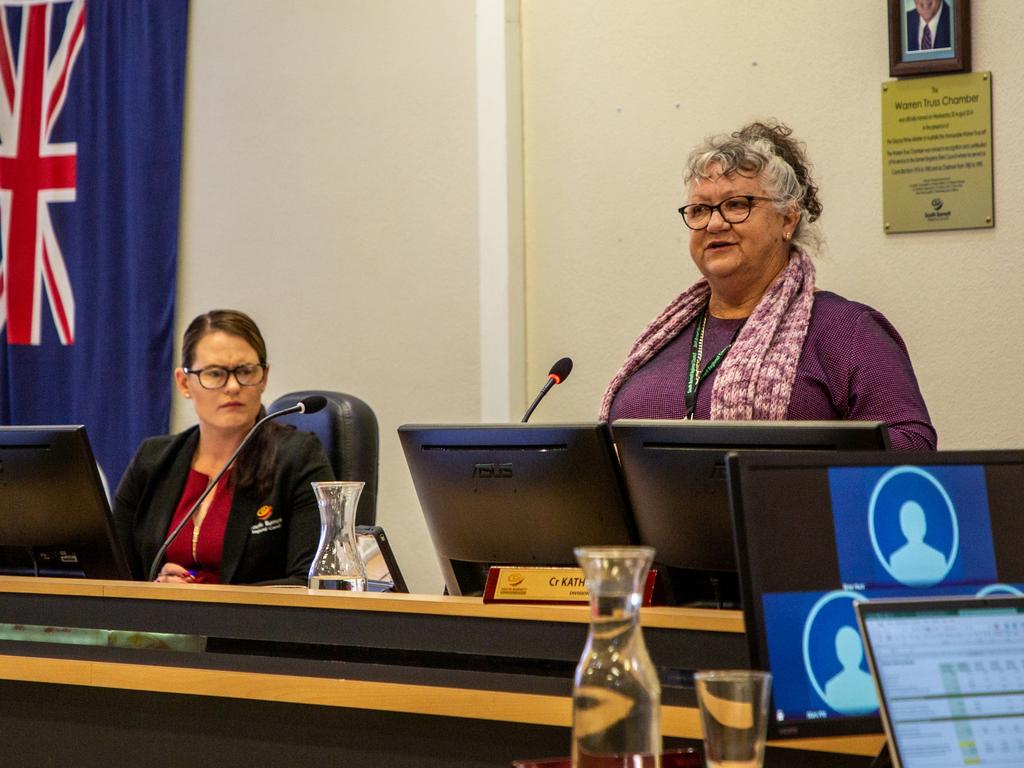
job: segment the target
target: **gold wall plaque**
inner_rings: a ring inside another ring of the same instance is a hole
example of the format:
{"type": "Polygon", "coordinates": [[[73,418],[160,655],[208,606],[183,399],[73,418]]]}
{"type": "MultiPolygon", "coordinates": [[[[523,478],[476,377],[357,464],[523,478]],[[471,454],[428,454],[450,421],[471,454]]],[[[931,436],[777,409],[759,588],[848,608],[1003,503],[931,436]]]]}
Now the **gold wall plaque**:
{"type": "Polygon", "coordinates": [[[882,113],[883,209],[885,231],[889,233],[994,227],[991,115],[991,73],[981,72],[887,82],[882,84],[882,113]]]}

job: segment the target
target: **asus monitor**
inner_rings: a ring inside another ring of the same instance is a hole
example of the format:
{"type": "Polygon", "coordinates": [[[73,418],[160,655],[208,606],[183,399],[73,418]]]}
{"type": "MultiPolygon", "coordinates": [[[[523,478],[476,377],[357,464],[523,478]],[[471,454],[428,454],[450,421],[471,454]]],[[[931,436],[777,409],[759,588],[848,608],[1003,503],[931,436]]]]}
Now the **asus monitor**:
{"type": "Polygon", "coordinates": [[[514,424],[463,426],[439,425],[407,425],[399,428],[399,437],[450,595],[482,595],[490,565],[547,566],[576,566],[574,546],[633,543],[635,538],[621,477],[606,424],[546,425],[514,424]]]}

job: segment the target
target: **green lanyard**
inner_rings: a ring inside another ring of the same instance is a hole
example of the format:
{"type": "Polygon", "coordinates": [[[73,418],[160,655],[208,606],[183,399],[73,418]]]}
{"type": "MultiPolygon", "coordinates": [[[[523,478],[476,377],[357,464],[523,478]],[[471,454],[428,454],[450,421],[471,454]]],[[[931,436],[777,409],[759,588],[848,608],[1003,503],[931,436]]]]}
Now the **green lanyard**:
{"type": "Polygon", "coordinates": [[[703,351],[703,343],[709,308],[705,307],[697,319],[697,329],[694,334],[691,346],[691,353],[685,393],[686,419],[692,419],[694,415],[699,388],[701,383],[723,360],[735,342],[744,324],[737,328],[730,343],[717,353],[701,372],[700,363],[703,351]]]}

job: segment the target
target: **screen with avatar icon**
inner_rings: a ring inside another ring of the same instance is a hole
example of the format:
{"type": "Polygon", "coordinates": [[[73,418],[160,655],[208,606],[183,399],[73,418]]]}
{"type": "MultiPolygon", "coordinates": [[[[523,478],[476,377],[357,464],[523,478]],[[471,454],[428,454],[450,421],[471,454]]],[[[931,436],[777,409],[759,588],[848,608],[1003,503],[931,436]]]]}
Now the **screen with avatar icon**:
{"type": "Polygon", "coordinates": [[[888,597],[1024,594],[1024,555],[1019,544],[1024,534],[1024,453],[1016,451],[913,454],[892,453],[730,457],[729,466],[744,603],[753,664],[773,672],[773,737],[827,735],[879,730],[878,702],[855,618],[854,603],[888,597]]]}

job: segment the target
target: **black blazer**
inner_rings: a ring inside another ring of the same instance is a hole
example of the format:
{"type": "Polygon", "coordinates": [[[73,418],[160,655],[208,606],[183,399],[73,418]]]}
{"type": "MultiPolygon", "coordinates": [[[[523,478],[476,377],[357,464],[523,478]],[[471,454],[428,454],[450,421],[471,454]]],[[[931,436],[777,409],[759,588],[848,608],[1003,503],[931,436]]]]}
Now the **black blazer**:
{"type": "MultiPolygon", "coordinates": [[[[933,48],[948,48],[951,44],[951,27],[950,18],[951,10],[949,4],[944,1],[942,5],[942,9],[933,43],[933,48]]],[[[907,45],[907,51],[917,51],[919,46],[919,24],[923,21],[915,9],[906,13],[907,45]]]]}
{"type": "MultiPolygon", "coordinates": [[[[235,488],[225,532],[220,576],[222,582],[238,584],[268,582],[304,583],[319,541],[320,516],[310,482],[334,479],[319,439],[311,433],[289,430],[282,434],[278,448],[278,463],[272,487],[266,498],[235,488]],[[264,504],[273,508],[270,516],[261,521],[255,515],[264,504]]],[[[179,434],[149,438],[142,443],[118,486],[113,507],[115,528],[126,554],[134,579],[146,579],[153,560],[167,535],[170,523],[183,491],[198,440],[198,427],[193,427],[179,434]]]]}

